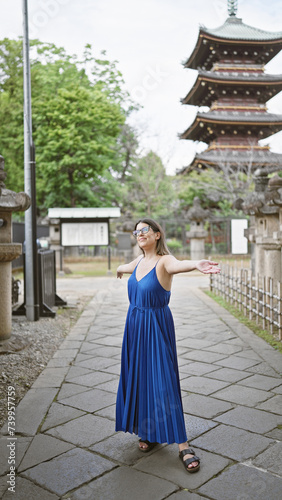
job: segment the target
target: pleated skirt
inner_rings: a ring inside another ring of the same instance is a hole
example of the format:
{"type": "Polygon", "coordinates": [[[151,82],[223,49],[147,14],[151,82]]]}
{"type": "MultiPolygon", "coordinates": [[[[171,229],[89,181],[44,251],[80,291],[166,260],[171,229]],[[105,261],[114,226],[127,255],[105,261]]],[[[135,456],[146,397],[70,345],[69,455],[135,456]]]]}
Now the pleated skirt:
{"type": "Polygon", "coordinates": [[[181,396],[177,358],[174,325],[172,315],[168,306],[157,308],[140,308],[130,305],[126,321],[122,349],[120,378],[117,396],[116,411],[116,431],[122,431],[137,434],[141,439],[161,443],[182,443],[187,441],[181,396]]]}

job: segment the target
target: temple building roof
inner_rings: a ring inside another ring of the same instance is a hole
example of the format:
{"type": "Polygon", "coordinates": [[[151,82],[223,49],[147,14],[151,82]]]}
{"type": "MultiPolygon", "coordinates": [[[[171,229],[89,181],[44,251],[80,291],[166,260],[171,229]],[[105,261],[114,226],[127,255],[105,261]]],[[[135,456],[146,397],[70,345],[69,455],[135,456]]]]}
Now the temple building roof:
{"type": "Polygon", "coordinates": [[[271,32],[260,29],[243,23],[241,18],[239,18],[235,17],[228,17],[224,24],[214,29],[209,29],[201,25],[201,31],[211,36],[218,38],[234,40],[259,41],[261,42],[266,41],[274,41],[282,39],[282,31],[276,32],[271,32]]]}
{"type": "Polygon", "coordinates": [[[282,90],[282,74],[272,75],[260,72],[237,72],[209,71],[199,70],[197,79],[193,86],[186,96],[180,101],[184,104],[197,105],[204,105],[208,106],[215,100],[215,91],[217,89],[226,94],[229,89],[231,93],[235,89],[242,89],[242,93],[246,96],[246,89],[250,94],[255,91],[260,91],[260,97],[256,96],[259,102],[266,102],[269,100],[282,90]],[[211,89],[207,88],[207,84],[212,87],[211,89]],[[210,92],[212,89],[214,92],[210,92]]]}
{"type": "Polygon", "coordinates": [[[232,166],[247,165],[245,166],[251,165],[252,170],[259,168],[271,166],[275,171],[277,166],[277,171],[282,169],[282,154],[274,153],[267,149],[255,149],[251,150],[247,149],[240,149],[240,148],[233,150],[225,149],[227,150],[209,149],[208,149],[199,154],[197,154],[189,166],[184,167],[179,173],[186,174],[194,170],[198,170],[199,171],[206,168],[211,167],[220,169],[222,165],[228,164],[232,166]]]}
{"type": "Polygon", "coordinates": [[[249,126],[252,132],[260,132],[260,140],[280,131],[282,126],[282,115],[273,114],[264,112],[254,112],[225,111],[215,111],[217,110],[204,113],[197,113],[193,123],[180,135],[180,139],[199,140],[204,142],[208,142],[219,135],[219,126],[223,127],[225,133],[227,133],[229,129],[233,131],[237,129],[244,133],[249,126]],[[212,125],[216,129],[211,129],[212,125]]]}
{"type": "Polygon", "coordinates": [[[195,48],[187,61],[183,63],[186,68],[196,69],[200,67],[210,69],[214,63],[219,60],[219,54],[230,55],[230,50],[235,55],[240,52],[252,60],[260,64],[265,64],[271,60],[282,48],[282,31],[278,32],[270,32],[244,24],[241,19],[233,16],[227,18],[224,24],[214,29],[209,29],[203,26],[200,27],[198,39],[195,48]]]}

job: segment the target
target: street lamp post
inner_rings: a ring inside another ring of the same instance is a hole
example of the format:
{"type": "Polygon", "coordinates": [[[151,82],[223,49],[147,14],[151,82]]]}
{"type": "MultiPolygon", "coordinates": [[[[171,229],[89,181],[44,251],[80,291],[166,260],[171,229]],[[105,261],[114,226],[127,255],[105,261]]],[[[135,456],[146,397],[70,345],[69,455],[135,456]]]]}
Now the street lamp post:
{"type": "Polygon", "coordinates": [[[25,286],[25,306],[27,319],[31,321],[35,321],[39,319],[38,280],[37,263],[36,226],[36,199],[35,176],[35,160],[34,147],[32,137],[31,91],[30,72],[29,49],[28,16],[28,4],[27,0],[22,0],[23,16],[23,48],[24,90],[24,172],[25,192],[31,197],[31,206],[25,213],[25,286]]]}

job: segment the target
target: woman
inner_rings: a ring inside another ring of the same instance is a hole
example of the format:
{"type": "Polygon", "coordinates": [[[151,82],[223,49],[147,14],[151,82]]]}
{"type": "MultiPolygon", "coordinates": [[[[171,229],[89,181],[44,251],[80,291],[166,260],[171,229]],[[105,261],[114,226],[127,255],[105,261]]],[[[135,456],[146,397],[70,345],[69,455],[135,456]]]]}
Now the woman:
{"type": "Polygon", "coordinates": [[[179,261],[168,252],[162,227],[152,219],[145,218],[137,222],[133,233],[143,254],[128,264],[119,266],[117,270],[117,278],[122,278],[123,274],[128,273],[132,275],[128,281],[129,308],[126,320],[121,359],[121,374],[117,396],[116,415],[116,431],[130,432],[139,436],[139,450],[147,453],[158,443],[179,443],[179,456],[187,472],[196,472],[200,466],[200,460],[189,446],[187,442],[180,388],[173,318],[168,306],[173,275],[197,269],[205,274],[221,272],[217,263],[206,260],[194,261],[185,260],[179,261]]]}

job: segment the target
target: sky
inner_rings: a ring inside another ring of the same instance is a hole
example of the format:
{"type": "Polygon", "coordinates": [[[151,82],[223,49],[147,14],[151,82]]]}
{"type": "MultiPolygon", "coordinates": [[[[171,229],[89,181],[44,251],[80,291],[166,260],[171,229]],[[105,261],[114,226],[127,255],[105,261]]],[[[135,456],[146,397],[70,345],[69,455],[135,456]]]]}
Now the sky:
{"type": "MultiPolygon", "coordinates": [[[[180,99],[186,95],[198,76],[196,70],[183,69],[183,64],[192,52],[196,43],[200,25],[212,28],[222,25],[228,16],[226,0],[28,0],[30,38],[37,38],[44,42],[51,42],[66,49],[69,54],[81,55],[86,44],[90,42],[97,57],[105,49],[109,60],[117,60],[117,67],[123,74],[125,85],[131,97],[143,107],[131,116],[130,123],[138,130],[141,152],[145,154],[151,148],[162,158],[168,174],[172,174],[190,163],[196,153],[205,149],[206,145],[179,139],[178,135],[188,128],[200,108],[181,104],[180,99]]],[[[270,31],[282,31],[282,0],[239,0],[237,16],[246,24],[270,31]]],[[[22,35],[22,0],[0,0],[0,37],[16,38],[22,35]]],[[[282,74],[282,51],[265,68],[268,73],[282,74]]],[[[270,145],[272,151],[282,153],[282,131],[262,143],[270,145]]],[[[282,92],[267,103],[269,112],[282,114],[282,92]]]]}

